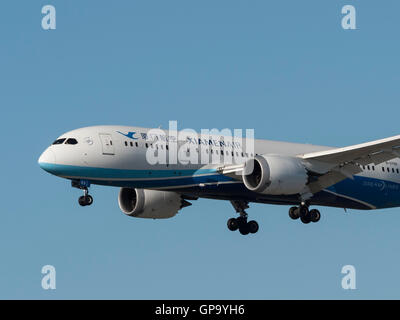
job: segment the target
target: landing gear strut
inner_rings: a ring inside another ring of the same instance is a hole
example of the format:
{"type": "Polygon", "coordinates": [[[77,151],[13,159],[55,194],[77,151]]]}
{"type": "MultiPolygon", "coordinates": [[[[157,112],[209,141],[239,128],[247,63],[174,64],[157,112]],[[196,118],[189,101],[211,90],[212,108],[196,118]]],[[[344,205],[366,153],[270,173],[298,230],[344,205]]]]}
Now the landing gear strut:
{"type": "Polygon", "coordinates": [[[308,205],[304,204],[299,205],[301,206],[295,207],[291,207],[289,210],[289,215],[291,219],[295,220],[300,218],[301,221],[305,224],[307,224],[311,222],[315,223],[319,221],[321,217],[319,210],[315,209],[309,210],[309,209],[308,205]]]}
{"type": "Polygon", "coordinates": [[[79,181],[73,180],[71,184],[73,188],[74,187],[83,190],[83,196],[80,196],[78,200],[78,203],[82,206],[87,206],[92,204],[93,202],[93,198],[92,196],[88,194],[88,189],[90,185],[89,181],[85,180],[77,180],[79,181]]]}
{"type": "Polygon", "coordinates": [[[231,201],[232,204],[235,209],[240,215],[238,218],[230,218],[227,223],[228,229],[232,231],[240,230],[238,231],[243,235],[247,235],[250,233],[254,234],[255,233],[259,230],[259,226],[257,222],[253,220],[249,221],[247,221],[248,215],[245,211],[245,209],[249,208],[248,203],[245,201],[234,200],[236,201],[231,201]]]}

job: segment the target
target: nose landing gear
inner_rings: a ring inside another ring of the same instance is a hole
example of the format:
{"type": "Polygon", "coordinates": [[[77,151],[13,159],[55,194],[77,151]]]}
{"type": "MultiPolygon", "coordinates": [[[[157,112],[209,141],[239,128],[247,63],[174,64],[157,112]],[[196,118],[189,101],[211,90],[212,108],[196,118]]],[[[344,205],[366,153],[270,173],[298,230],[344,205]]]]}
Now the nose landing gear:
{"type": "Polygon", "coordinates": [[[245,209],[249,208],[248,203],[244,201],[231,201],[232,204],[235,209],[240,215],[238,218],[230,218],[227,223],[228,229],[232,231],[240,230],[238,231],[243,235],[247,235],[250,233],[254,234],[255,233],[259,230],[259,226],[257,222],[253,220],[248,222],[247,220],[248,216],[246,212],[245,213],[245,209]]]}
{"type": "Polygon", "coordinates": [[[78,202],[81,206],[88,206],[92,204],[93,202],[93,198],[92,196],[88,194],[88,189],[90,186],[90,185],[89,181],[85,180],[73,180],[71,184],[73,188],[74,187],[83,190],[84,194],[84,195],[79,197],[78,202]]]}
{"type": "Polygon", "coordinates": [[[88,189],[84,190],[84,195],[79,197],[78,201],[81,206],[87,206],[92,204],[93,202],[93,197],[88,194],[88,189]]]}

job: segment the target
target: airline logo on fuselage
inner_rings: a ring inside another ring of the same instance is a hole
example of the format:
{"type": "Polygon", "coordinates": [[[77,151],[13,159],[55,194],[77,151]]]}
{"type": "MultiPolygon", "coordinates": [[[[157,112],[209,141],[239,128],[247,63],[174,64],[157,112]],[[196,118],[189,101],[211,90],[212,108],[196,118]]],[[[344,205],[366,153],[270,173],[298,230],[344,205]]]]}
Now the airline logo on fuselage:
{"type": "Polygon", "coordinates": [[[129,132],[126,134],[119,131],[116,131],[119,133],[123,135],[128,138],[135,140],[139,139],[135,137],[134,136],[136,132],[129,132]]]}
{"type": "Polygon", "coordinates": [[[178,137],[173,135],[148,133],[139,132],[132,132],[124,133],[119,131],[115,131],[118,133],[128,138],[135,140],[139,140],[139,139],[147,141],[151,143],[155,142],[172,143],[176,143],[180,142],[199,146],[203,145],[206,146],[212,146],[224,148],[225,147],[230,147],[236,149],[241,149],[241,142],[236,141],[236,137],[226,140],[210,139],[210,136],[204,135],[206,136],[188,136],[188,134],[182,131],[183,132],[178,133],[183,135],[182,140],[178,139],[178,137]],[[133,137],[136,133],[139,137],[133,137]]]}

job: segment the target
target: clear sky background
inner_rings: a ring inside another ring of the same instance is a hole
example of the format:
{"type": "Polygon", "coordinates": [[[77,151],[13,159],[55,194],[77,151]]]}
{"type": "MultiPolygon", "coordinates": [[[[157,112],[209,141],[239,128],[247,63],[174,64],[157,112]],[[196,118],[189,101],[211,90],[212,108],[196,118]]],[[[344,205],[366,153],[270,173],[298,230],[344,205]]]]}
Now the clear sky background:
{"type": "Polygon", "coordinates": [[[400,68],[399,18],[400,2],[395,0],[269,1],[117,1],[5,0],[0,3],[0,75],[1,141],[0,298],[62,299],[67,298],[177,299],[224,299],[315,298],[319,299],[400,298],[400,209],[364,211],[321,208],[322,218],[318,224],[305,225],[289,219],[286,206],[252,204],[248,213],[261,224],[259,234],[245,237],[226,229],[226,219],[237,215],[227,201],[197,200],[173,219],[162,221],[134,219],[121,214],[117,201],[118,189],[95,186],[90,190],[96,202],[90,207],[81,208],[76,201],[82,192],[70,187],[69,181],[52,176],[40,169],[37,160],[42,151],[62,132],[89,125],[114,124],[167,128],[169,120],[177,120],[179,128],[254,128],[256,137],[260,138],[335,146],[344,146],[399,134],[400,68]],[[47,4],[55,5],[57,12],[57,30],[45,31],[41,28],[41,7],[47,4]],[[57,290],[44,291],[41,286],[41,267],[47,264],[54,265],[57,272],[57,290]],[[341,7],[348,3],[357,9],[357,30],[343,30],[341,26],[341,7]],[[349,264],[356,266],[357,290],[344,291],[341,287],[341,267],[349,264]]]}

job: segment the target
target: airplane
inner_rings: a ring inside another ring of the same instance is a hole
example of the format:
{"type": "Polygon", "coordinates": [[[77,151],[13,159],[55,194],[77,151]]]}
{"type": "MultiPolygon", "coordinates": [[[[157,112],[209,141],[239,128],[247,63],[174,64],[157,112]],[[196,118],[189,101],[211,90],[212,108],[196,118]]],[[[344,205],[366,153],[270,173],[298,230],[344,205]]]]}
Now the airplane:
{"type": "Polygon", "coordinates": [[[118,203],[122,212],[128,216],[140,218],[162,219],[174,217],[179,211],[199,198],[206,198],[230,201],[238,216],[227,220],[228,229],[245,235],[257,233],[259,226],[255,220],[248,221],[247,209],[250,203],[260,203],[290,206],[289,217],[294,220],[299,219],[305,224],[318,222],[321,217],[320,211],[312,206],[326,206],[346,209],[369,210],[396,207],[400,206],[400,135],[346,147],[336,147],[243,138],[242,143],[225,141],[221,136],[194,138],[185,136],[185,132],[162,131],[158,134],[151,134],[153,129],[149,128],[121,126],[92,126],[74,130],[61,135],[41,155],[38,161],[40,167],[53,175],[71,180],[71,185],[82,190],[84,194],[78,199],[81,206],[91,205],[94,199],[89,193],[90,184],[119,187],[118,203]],[[174,142],[183,148],[186,155],[191,154],[194,159],[214,155],[218,160],[209,163],[172,161],[171,155],[163,162],[152,164],[148,161],[149,152],[156,154],[171,151],[174,142]],[[253,149],[247,153],[247,145],[253,145],[253,149]],[[236,161],[223,161],[229,158],[236,161]]]}

